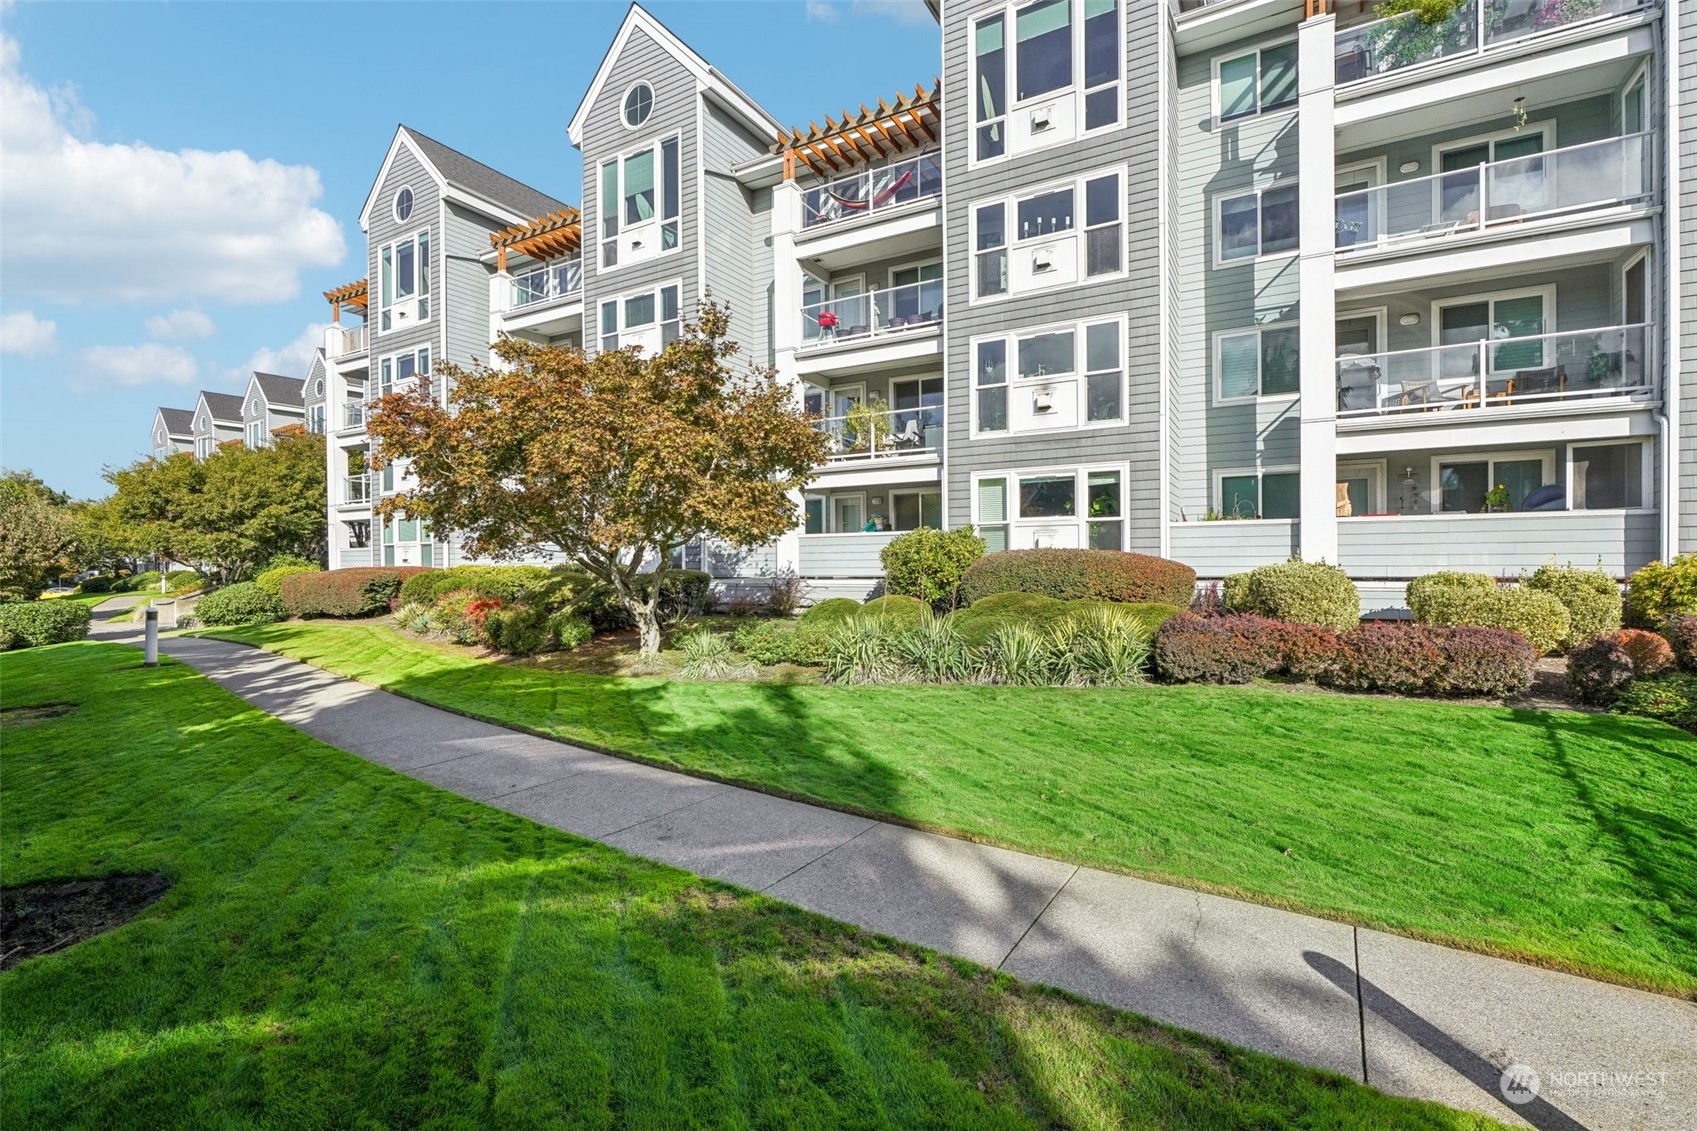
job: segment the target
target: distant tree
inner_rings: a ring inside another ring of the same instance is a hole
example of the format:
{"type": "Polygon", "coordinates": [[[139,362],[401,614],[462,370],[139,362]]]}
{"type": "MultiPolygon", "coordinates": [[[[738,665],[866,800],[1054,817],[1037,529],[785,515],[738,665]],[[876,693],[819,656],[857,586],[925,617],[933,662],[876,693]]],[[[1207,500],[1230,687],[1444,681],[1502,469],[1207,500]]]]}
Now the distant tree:
{"type": "Polygon", "coordinates": [[[472,554],[511,558],[531,550],[557,550],[607,585],[638,625],[643,653],[658,651],[660,583],[673,549],[706,536],[746,549],[766,543],[797,525],[794,496],[824,453],[824,440],[772,369],[732,367],[739,346],[727,339],[728,309],[709,302],[674,342],[652,356],[633,346],[586,357],[581,351],[503,339],[494,350],[509,369],[436,365],[450,392],[446,407],[423,386],[376,399],[367,422],[381,460],[405,460],[404,492],[379,504],[380,512],[424,519],[436,531],[456,534],[472,554]]]}
{"type": "Polygon", "coordinates": [[[50,579],[62,575],[70,566],[69,557],[75,545],[75,523],[67,505],[68,497],[52,490],[29,471],[0,470],[0,600],[34,600],[50,579]]]}

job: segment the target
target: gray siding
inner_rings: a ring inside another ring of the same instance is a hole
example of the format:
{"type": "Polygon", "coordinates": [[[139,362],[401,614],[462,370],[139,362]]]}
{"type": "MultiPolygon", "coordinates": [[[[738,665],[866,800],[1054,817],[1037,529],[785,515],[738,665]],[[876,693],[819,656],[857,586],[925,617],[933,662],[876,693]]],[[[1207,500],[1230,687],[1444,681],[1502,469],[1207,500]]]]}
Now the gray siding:
{"type": "Polygon", "coordinates": [[[695,80],[686,67],[643,31],[635,28],[613,65],[597,101],[585,113],[582,136],[583,183],[582,218],[584,235],[585,343],[594,349],[598,338],[599,299],[649,289],[681,277],[682,310],[691,311],[701,296],[698,266],[700,253],[700,143],[698,135],[698,95],[695,80]],[[675,133],[680,135],[680,248],[641,263],[600,269],[600,164],[675,133]],[[638,130],[627,129],[622,122],[622,101],[627,90],[640,79],[653,87],[655,102],[649,118],[638,130]]]}
{"type": "Polygon", "coordinates": [[[1228,574],[1288,560],[1299,548],[1299,523],[1294,520],[1261,520],[1255,521],[1176,522],[1170,529],[1171,557],[1192,567],[1203,580],[1218,579],[1228,574]]]}
{"type": "Polygon", "coordinates": [[[1441,569],[1464,569],[1508,578],[1552,562],[1583,567],[1600,566],[1613,577],[1622,578],[1658,555],[1658,516],[1652,512],[1601,511],[1452,516],[1445,515],[1338,520],[1339,562],[1355,578],[1406,578],[1441,569]]]}
{"type": "Polygon", "coordinates": [[[1680,173],[1676,199],[1670,205],[1678,209],[1680,230],[1678,315],[1679,321],[1679,427],[1677,468],[1679,509],[1678,550],[1697,550],[1697,0],[1681,0],[1678,11],[1680,37],[1678,47],[1679,116],[1677,123],[1670,123],[1670,131],[1676,128],[1680,173]]]}
{"type": "MultiPolygon", "coordinates": [[[[971,521],[971,477],[977,470],[1128,462],[1131,470],[1124,500],[1130,549],[1157,552],[1160,544],[1160,404],[1163,390],[1160,353],[1159,136],[1162,4],[1126,4],[1126,127],[975,169],[968,163],[972,134],[968,99],[951,101],[944,132],[944,214],[947,272],[945,343],[948,380],[947,524],[960,526],[971,521]],[[1000,196],[1066,176],[1122,164],[1127,168],[1128,276],[974,307],[969,306],[971,204],[1000,196]],[[1124,314],[1127,318],[1127,425],[1029,436],[971,438],[970,342],[973,337],[1053,322],[1124,314]]],[[[947,6],[943,26],[944,88],[963,92],[971,89],[970,35],[972,17],[994,6],[984,1],[947,6]]]]}
{"type": "MultiPolygon", "coordinates": [[[[440,193],[433,175],[417,160],[413,151],[404,144],[398,150],[387,175],[375,191],[367,235],[367,268],[371,299],[368,325],[372,395],[376,392],[380,358],[430,345],[433,360],[441,353],[445,290],[440,269],[443,259],[440,193]],[[381,300],[380,249],[387,242],[428,229],[430,236],[430,274],[431,296],[429,319],[381,333],[381,300]],[[411,187],[415,203],[408,222],[396,221],[393,209],[394,196],[402,186],[411,187]]],[[[439,397],[443,392],[438,382],[436,392],[439,397]]]]}
{"type": "Polygon", "coordinates": [[[744,346],[743,362],[763,364],[769,351],[766,331],[765,284],[770,281],[772,253],[763,240],[770,235],[770,191],[760,192],[766,208],[758,212],[749,192],[738,183],[729,170],[766,152],[766,143],[756,138],[711,102],[704,102],[702,119],[703,197],[703,250],[705,255],[706,291],[722,301],[729,301],[732,313],[732,336],[744,346]],[[764,260],[766,269],[762,276],[757,271],[756,260],[764,260]]]}
{"type": "Polygon", "coordinates": [[[490,296],[490,271],[479,259],[490,250],[489,234],[506,225],[454,204],[448,204],[442,251],[440,258],[442,282],[443,358],[461,366],[487,362],[489,358],[490,296]]]}
{"type": "Polygon", "coordinates": [[[800,538],[800,572],[808,578],[869,578],[882,576],[881,551],[897,534],[891,532],[805,535],[800,538]]]}

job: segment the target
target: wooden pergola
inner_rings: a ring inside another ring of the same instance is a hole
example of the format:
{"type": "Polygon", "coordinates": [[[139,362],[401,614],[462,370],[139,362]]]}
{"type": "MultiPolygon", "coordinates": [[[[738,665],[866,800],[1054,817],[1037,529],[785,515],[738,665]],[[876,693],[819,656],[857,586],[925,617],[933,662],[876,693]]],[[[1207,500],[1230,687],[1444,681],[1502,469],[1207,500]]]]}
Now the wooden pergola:
{"type": "Polygon", "coordinates": [[[577,256],[580,250],[582,229],[580,211],[568,206],[559,210],[542,215],[523,225],[506,228],[490,235],[491,244],[496,250],[499,270],[506,271],[509,252],[544,262],[555,258],[577,256]]]}
{"type": "Polygon", "coordinates": [[[358,313],[363,318],[367,315],[368,305],[368,279],[361,279],[355,282],[324,292],[325,299],[330,303],[333,323],[339,324],[341,315],[344,308],[358,313]]]}
{"type": "Polygon", "coordinates": [[[892,106],[881,98],[873,110],[862,103],[858,115],[844,110],[840,121],[827,116],[823,128],[810,121],[808,130],[779,131],[773,152],[783,154],[785,180],[794,180],[798,161],[822,179],[830,179],[859,166],[916,152],[937,144],[941,130],[941,82],[939,78],[929,92],[917,84],[912,94],[898,93],[892,106]]]}

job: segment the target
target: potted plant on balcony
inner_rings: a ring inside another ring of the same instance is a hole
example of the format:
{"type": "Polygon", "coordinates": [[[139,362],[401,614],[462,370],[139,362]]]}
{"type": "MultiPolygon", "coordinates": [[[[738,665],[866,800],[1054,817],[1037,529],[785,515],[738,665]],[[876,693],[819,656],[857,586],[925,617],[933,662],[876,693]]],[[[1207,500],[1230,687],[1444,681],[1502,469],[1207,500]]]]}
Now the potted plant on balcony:
{"type": "Polygon", "coordinates": [[[1506,484],[1499,483],[1485,493],[1484,499],[1485,505],[1485,512],[1490,513],[1506,512],[1510,510],[1510,497],[1506,484]]]}
{"type": "Polygon", "coordinates": [[[843,444],[846,451],[854,453],[888,450],[892,426],[886,403],[880,398],[872,397],[855,405],[845,414],[843,422],[843,444]]]}
{"type": "Polygon", "coordinates": [[[1380,73],[1437,58],[1461,48],[1472,35],[1473,4],[1458,0],[1385,0],[1376,8],[1376,15],[1385,21],[1373,31],[1370,46],[1373,70],[1380,73]],[[1391,20],[1395,15],[1409,18],[1391,20]]]}

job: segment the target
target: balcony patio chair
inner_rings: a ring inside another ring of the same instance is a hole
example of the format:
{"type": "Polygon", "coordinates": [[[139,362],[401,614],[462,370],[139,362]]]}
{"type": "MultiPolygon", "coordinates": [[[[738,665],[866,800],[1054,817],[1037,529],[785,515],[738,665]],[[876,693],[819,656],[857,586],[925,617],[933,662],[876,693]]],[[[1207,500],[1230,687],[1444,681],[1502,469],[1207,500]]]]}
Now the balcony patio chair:
{"type": "Polygon", "coordinates": [[[888,442],[892,449],[912,448],[917,449],[922,442],[922,436],[919,419],[915,416],[908,419],[900,431],[890,435],[888,442]]]}
{"type": "Polygon", "coordinates": [[[1567,392],[1567,373],[1564,365],[1541,368],[1518,370],[1506,382],[1505,396],[1511,400],[1516,396],[1567,392]]]}
{"type": "Polygon", "coordinates": [[[1377,392],[1381,374],[1380,366],[1369,355],[1348,354],[1338,357],[1338,410],[1367,409],[1379,407],[1377,392]]]}

